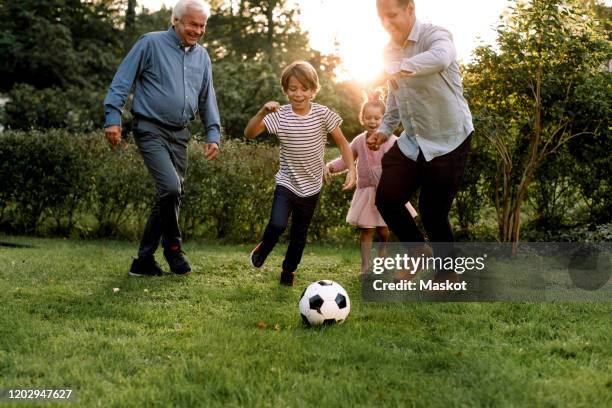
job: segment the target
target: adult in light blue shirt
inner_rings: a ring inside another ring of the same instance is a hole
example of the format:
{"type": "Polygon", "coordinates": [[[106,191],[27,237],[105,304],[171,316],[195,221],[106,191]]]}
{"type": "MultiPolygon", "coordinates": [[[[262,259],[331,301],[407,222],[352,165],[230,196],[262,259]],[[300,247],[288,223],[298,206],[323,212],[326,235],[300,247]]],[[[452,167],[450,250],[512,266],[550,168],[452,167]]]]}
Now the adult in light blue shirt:
{"type": "MultiPolygon", "coordinates": [[[[430,242],[450,243],[454,239],[448,216],[451,206],[464,174],[473,128],[471,114],[463,93],[461,76],[451,32],[443,28],[417,21],[414,0],[377,0],[377,9],[381,22],[392,39],[384,51],[385,69],[389,85],[387,109],[378,132],[372,135],[367,142],[370,148],[376,150],[401,123],[404,129],[395,146],[386,153],[382,160],[382,174],[377,191],[376,204],[386,223],[402,242],[425,243],[425,237],[406,208],[405,203],[419,190],[419,214],[430,242]]],[[[435,255],[444,257],[451,247],[433,244],[435,255]]],[[[417,253],[429,253],[429,248],[422,244],[412,246],[417,253]]]]}
{"type": "Polygon", "coordinates": [[[178,275],[185,275],[191,272],[191,268],[181,248],[181,233],[178,222],[180,201],[183,193],[183,181],[187,166],[187,146],[191,135],[186,125],[195,118],[198,109],[206,134],[204,153],[208,161],[216,158],[220,141],[220,120],[212,78],[211,61],[206,51],[198,42],[203,36],[211,7],[202,0],[180,0],[174,7],[172,15],[172,26],[168,31],[147,33],[138,40],[121,64],[111,84],[104,102],[105,112],[105,135],[114,147],[121,141],[121,113],[130,92],[134,87],[133,114],[135,118],[134,133],[136,143],[156,187],[156,199],[145,228],[138,252],[138,258],[133,261],[129,274],[135,276],[162,275],[163,271],[153,256],[161,241],[166,259],[172,272],[178,275]]]}

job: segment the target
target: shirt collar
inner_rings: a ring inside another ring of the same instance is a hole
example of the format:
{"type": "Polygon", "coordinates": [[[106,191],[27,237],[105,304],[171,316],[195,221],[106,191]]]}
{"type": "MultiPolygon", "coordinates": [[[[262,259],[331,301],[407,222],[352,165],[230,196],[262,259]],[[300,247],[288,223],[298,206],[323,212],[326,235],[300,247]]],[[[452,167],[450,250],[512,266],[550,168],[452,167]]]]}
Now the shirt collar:
{"type": "MultiPolygon", "coordinates": [[[[175,45],[179,48],[185,48],[180,38],[176,32],[174,28],[174,26],[170,26],[170,27],[167,32],[175,45]]],[[[196,45],[190,46],[189,45],[188,51],[192,51],[197,44],[196,45]]]]}
{"type": "Polygon", "coordinates": [[[400,49],[404,48],[409,45],[410,42],[416,43],[419,40],[422,29],[422,24],[419,20],[415,18],[415,21],[410,33],[402,45],[395,44],[392,40],[390,43],[393,49],[400,49]]]}

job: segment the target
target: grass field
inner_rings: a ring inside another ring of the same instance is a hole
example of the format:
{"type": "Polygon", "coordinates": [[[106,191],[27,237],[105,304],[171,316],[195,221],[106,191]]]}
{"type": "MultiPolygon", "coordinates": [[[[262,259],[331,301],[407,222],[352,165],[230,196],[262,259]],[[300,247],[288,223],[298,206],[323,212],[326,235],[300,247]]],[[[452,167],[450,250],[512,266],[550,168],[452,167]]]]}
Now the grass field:
{"type": "MultiPolygon", "coordinates": [[[[297,407],[301,406],[568,407],[612,407],[612,303],[362,303],[359,297],[359,255],[357,250],[308,246],[294,288],[279,287],[277,281],[283,248],[277,248],[262,270],[253,271],[247,264],[248,247],[189,243],[185,246],[196,272],[188,277],[129,278],[126,272],[136,246],[125,242],[52,240],[0,236],[1,240],[32,244],[35,248],[0,248],[0,388],[72,388],[77,406],[153,407],[186,406],[244,406],[297,407]],[[303,289],[311,281],[323,278],[335,279],[352,295],[352,313],[345,325],[321,329],[303,328],[296,304],[303,289]]],[[[67,406],[50,403],[43,406],[67,406]]]]}

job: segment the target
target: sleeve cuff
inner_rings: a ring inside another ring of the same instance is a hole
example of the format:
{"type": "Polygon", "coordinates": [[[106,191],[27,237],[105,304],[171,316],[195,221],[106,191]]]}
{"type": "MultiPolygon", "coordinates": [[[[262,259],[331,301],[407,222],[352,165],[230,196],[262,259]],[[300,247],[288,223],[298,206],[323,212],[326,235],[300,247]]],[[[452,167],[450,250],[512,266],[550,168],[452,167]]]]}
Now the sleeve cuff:
{"type": "Polygon", "coordinates": [[[220,146],[220,132],[218,128],[214,127],[215,128],[208,129],[207,132],[206,139],[206,143],[214,143],[218,145],[216,146],[220,146]]]}
{"type": "Polygon", "coordinates": [[[400,70],[404,71],[413,72],[413,73],[416,72],[416,68],[412,62],[408,59],[403,59],[399,65],[400,70]]]}
{"type": "Polygon", "coordinates": [[[110,109],[106,112],[105,119],[105,127],[107,127],[115,125],[121,126],[121,112],[118,111],[114,109],[110,109]]]}
{"type": "Polygon", "coordinates": [[[387,127],[383,125],[380,126],[378,130],[378,133],[380,133],[384,135],[388,138],[393,132],[393,130],[391,130],[387,127]]]}
{"type": "Polygon", "coordinates": [[[385,72],[390,75],[394,75],[397,74],[401,70],[399,61],[395,61],[390,63],[385,66],[385,72]]]}

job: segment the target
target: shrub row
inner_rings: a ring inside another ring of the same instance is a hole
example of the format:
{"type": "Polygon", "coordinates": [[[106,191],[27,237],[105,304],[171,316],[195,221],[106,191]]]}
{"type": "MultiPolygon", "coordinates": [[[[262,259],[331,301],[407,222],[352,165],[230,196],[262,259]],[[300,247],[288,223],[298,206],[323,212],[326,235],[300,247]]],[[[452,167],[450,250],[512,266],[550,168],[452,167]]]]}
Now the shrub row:
{"type": "MultiPolygon", "coordinates": [[[[139,236],[154,198],[154,187],[135,145],[129,139],[113,151],[100,133],[75,134],[60,130],[44,132],[0,132],[0,229],[10,233],[91,237],[114,237],[135,239],[139,236]]],[[[223,144],[221,153],[216,161],[205,161],[201,145],[193,143],[189,149],[189,164],[185,184],[185,194],[181,211],[181,223],[186,238],[197,238],[236,243],[256,242],[268,219],[274,186],[274,175],[278,166],[278,148],[230,140],[223,144]]],[[[351,192],[342,192],[340,178],[336,178],[332,184],[325,187],[310,232],[310,240],[339,242],[352,238],[352,232],[344,219],[350,203],[351,192]]]]}

